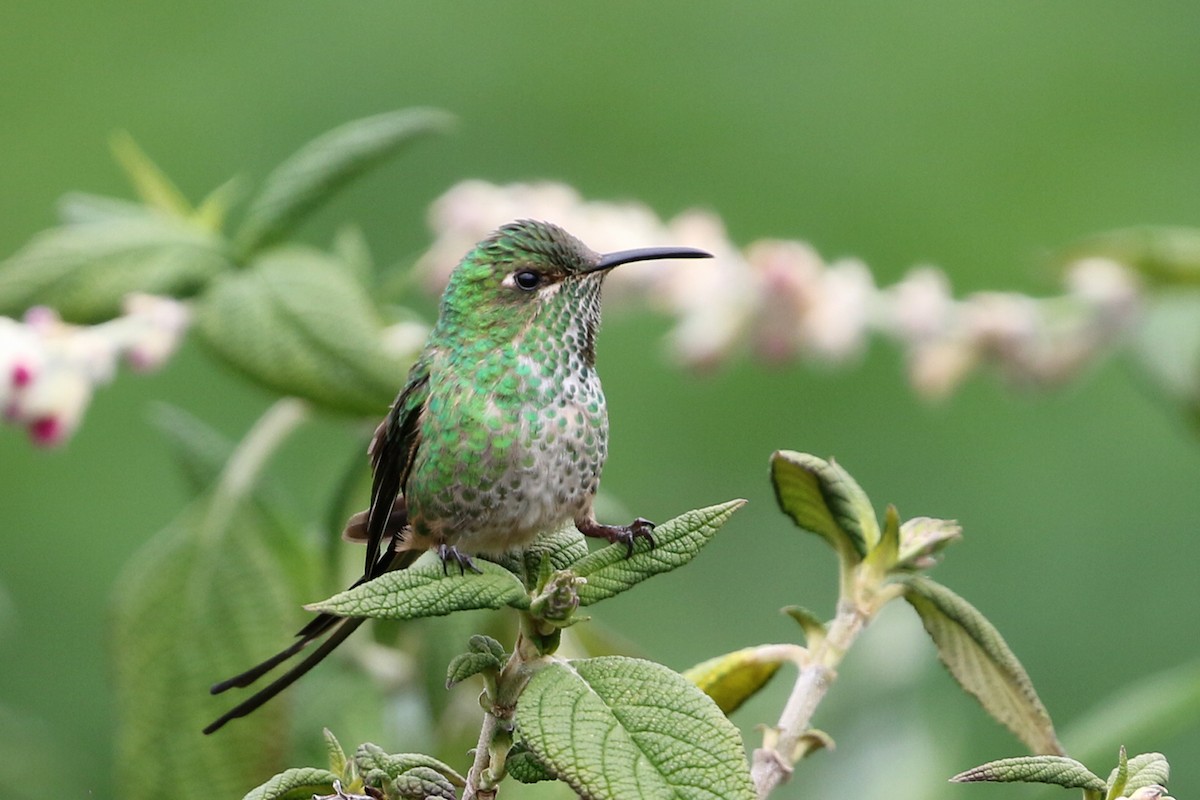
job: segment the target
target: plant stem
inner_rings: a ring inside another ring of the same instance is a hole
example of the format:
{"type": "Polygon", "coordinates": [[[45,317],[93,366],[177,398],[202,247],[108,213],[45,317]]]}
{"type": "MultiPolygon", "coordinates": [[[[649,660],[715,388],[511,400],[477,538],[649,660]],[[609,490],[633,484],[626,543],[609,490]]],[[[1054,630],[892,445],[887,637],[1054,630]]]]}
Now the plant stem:
{"type": "Polygon", "coordinates": [[[819,740],[809,736],[812,716],[837,676],[837,668],[847,652],[867,624],[887,602],[897,596],[898,587],[872,587],[873,591],[854,591],[855,584],[867,574],[854,569],[853,579],[843,581],[843,597],[839,602],[836,615],[828,627],[826,635],[810,649],[807,663],[803,665],[776,726],[765,733],[763,746],[754,751],[751,775],[759,798],[765,798],[779,785],[790,777],[795,763],[813,748],[820,746],[819,740]]]}
{"type": "Polygon", "coordinates": [[[496,735],[498,720],[496,716],[489,712],[485,712],[484,718],[479,739],[474,755],[474,761],[467,775],[467,783],[462,800],[491,800],[496,797],[496,788],[481,789],[480,785],[485,771],[490,767],[492,738],[496,735]]]}

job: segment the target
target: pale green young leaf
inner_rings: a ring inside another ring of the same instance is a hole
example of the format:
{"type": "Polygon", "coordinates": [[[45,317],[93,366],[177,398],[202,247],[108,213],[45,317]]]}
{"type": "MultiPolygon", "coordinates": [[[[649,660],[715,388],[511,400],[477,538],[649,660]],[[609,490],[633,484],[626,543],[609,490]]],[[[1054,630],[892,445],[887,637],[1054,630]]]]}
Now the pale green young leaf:
{"type": "Polygon", "coordinates": [[[112,648],[118,722],[116,739],[118,796],[131,800],[171,797],[177,800],[206,800],[214,796],[233,797],[286,765],[285,729],[291,708],[286,696],[211,737],[199,733],[228,703],[209,694],[209,685],[269,656],[299,620],[294,590],[269,542],[289,539],[269,530],[275,523],[252,503],[243,501],[230,511],[217,511],[209,493],[195,501],[176,521],[142,547],[118,580],[112,648]]]}
{"type": "Polygon", "coordinates": [[[797,605],[793,605],[782,608],[781,612],[791,617],[801,626],[805,636],[807,646],[814,649],[825,639],[827,632],[824,622],[812,612],[805,608],[797,605]]]}
{"type": "Polygon", "coordinates": [[[1110,796],[1115,797],[1122,795],[1129,796],[1140,789],[1156,785],[1164,785],[1168,782],[1170,773],[1169,763],[1163,754],[1155,752],[1145,753],[1126,759],[1124,749],[1121,749],[1121,764],[1111,772],[1108,781],[1110,796]]]}
{"type": "Polygon", "coordinates": [[[282,394],[302,397],[328,409],[382,417],[402,382],[412,356],[389,352],[384,343],[383,324],[369,296],[340,263],[315,250],[299,247],[275,250],[254,263],[249,269],[221,277],[197,303],[197,319],[202,340],[218,355],[252,379],[282,394]]]}
{"type": "Polygon", "coordinates": [[[684,513],[656,527],[654,531],[655,545],[652,549],[640,544],[635,544],[635,552],[629,557],[627,547],[620,543],[607,546],[591,553],[571,566],[571,571],[588,581],[577,589],[580,605],[586,606],[613,596],[654,575],[676,569],[694,558],[739,507],[745,504],[745,500],[737,499],[713,506],[684,513]]]}
{"type": "Polygon", "coordinates": [[[1200,291],[1189,288],[1182,288],[1146,298],[1139,323],[1133,330],[1131,339],[1132,349],[1141,367],[1162,393],[1183,407],[1195,421],[1200,422],[1200,291]]]}
{"type": "MultiPolygon", "coordinates": [[[[329,795],[333,793],[333,782],[339,779],[337,775],[327,770],[318,768],[293,768],[276,775],[244,796],[243,800],[311,800],[314,795],[329,795]]],[[[212,793],[206,797],[218,796],[212,793]]]]}
{"type": "MultiPolygon", "coordinates": [[[[789,660],[789,652],[782,646],[748,647],[706,660],[681,673],[715,701],[723,713],[730,714],[765,686],[783,663],[789,660]]],[[[796,646],[795,651],[804,652],[796,646]]]]}
{"type": "Polygon", "coordinates": [[[188,218],[193,212],[192,207],[183,194],[139,146],[127,131],[119,131],[110,138],[110,147],[116,160],[126,174],[139,198],[146,206],[179,218],[188,218]]]}
{"type": "Polygon", "coordinates": [[[777,451],[771,457],[771,477],[780,508],[800,527],[825,538],[836,551],[858,558],[864,557],[879,539],[879,529],[869,499],[849,474],[833,461],[828,462],[811,455],[792,451],[777,451]]]}
{"type": "Polygon", "coordinates": [[[324,728],[322,732],[329,764],[329,768],[331,772],[339,776],[344,775],[348,761],[348,759],[340,743],[334,734],[328,728],[324,728]]]}
{"type": "Polygon", "coordinates": [[[478,559],[474,562],[481,573],[449,571],[438,558],[425,557],[410,568],[387,573],[371,581],[342,592],[326,600],[305,606],[309,611],[330,613],[340,616],[391,619],[409,619],[443,615],[462,610],[505,607],[526,608],[529,604],[529,597],[522,583],[509,571],[497,565],[478,559]]]}
{"type": "Polygon", "coordinates": [[[490,653],[469,652],[459,654],[452,659],[447,667],[445,685],[447,689],[471,677],[489,670],[498,670],[503,663],[490,653]]]}
{"type": "Polygon", "coordinates": [[[1064,751],[1057,738],[1050,716],[1038,696],[1026,671],[997,630],[976,608],[947,588],[923,576],[905,578],[905,597],[918,613],[925,628],[935,643],[940,659],[964,690],[976,698],[989,714],[1003,724],[1034,753],[1063,755],[1064,751]]]}
{"type": "Polygon", "coordinates": [[[0,314],[16,316],[33,305],[53,306],[67,321],[83,323],[99,322],[119,315],[124,297],[133,292],[189,297],[203,288],[218,274],[232,267],[220,238],[186,223],[157,213],[140,217],[116,218],[57,227],[38,234],[16,253],[0,263],[0,314]]]}
{"type": "Polygon", "coordinates": [[[739,733],[710,698],[680,675],[654,662],[618,657],[552,663],[535,674],[517,704],[516,722],[520,738],[539,761],[587,800],[625,800],[638,797],[667,797],[682,800],[752,800],[756,797],[739,733]]]}
{"type": "Polygon", "coordinates": [[[61,196],[56,205],[58,220],[65,225],[87,224],[98,222],[110,222],[134,218],[140,219],[152,216],[156,213],[142,204],[122,199],[82,192],[72,191],[61,196]]]}
{"type": "Polygon", "coordinates": [[[1052,755],[1037,755],[1005,759],[989,762],[954,776],[950,781],[963,783],[972,782],[1010,782],[1050,784],[1068,788],[1077,788],[1092,792],[1104,792],[1105,782],[1089,770],[1081,763],[1068,757],[1052,755]]]}
{"type": "Polygon", "coordinates": [[[265,180],[261,190],[251,202],[237,238],[238,253],[246,256],[281,239],[345,185],[416,140],[448,130],[453,118],[444,112],[434,109],[414,108],[386,113],[350,122],[332,130],[305,145],[276,168],[265,180]]]}

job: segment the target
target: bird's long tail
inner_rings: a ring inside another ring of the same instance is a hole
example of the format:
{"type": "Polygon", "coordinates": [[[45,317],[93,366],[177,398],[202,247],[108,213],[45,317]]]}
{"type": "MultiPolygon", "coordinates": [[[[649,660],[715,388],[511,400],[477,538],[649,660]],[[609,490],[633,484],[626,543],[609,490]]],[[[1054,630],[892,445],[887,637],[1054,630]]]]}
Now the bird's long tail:
{"type": "MultiPolygon", "coordinates": [[[[297,633],[297,640],[282,651],[244,672],[213,685],[209,691],[215,695],[236,687],[247,687],[279,665],[296,655],[327,634],[327,638],[305,658],[271,683],[217,719],[203,730],[205,734],[213,733],[232,720],[248,715],[288,687],[319,663],[361,625],[366,618],[345,618],[322,612],[297,633]]],[[[408,567],[421,555],[419,550],[395,551],[399,539],[394,537],[389,548],[379,557],[376,567],[353,584],[352,588],[384,573],[408,567]]]]}

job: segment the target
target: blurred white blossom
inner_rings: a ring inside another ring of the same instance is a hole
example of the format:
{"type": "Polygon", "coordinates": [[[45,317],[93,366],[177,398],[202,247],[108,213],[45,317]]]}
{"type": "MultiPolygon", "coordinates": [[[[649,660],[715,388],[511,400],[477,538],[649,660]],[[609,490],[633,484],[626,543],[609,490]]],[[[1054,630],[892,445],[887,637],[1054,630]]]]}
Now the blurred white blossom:
{"type": "Polygon", "coordinates": [[[34,442],[47,447],[66,441],[77,427],[97,385],[109,383],[115,375],[118,362],[123,356],[132,369],[144,371],[159,368],[174,352],[190,321],[188,306],[173,299],[134,293],[125,300],[124,315],[91,327],[65,324],[54,310],[43,306],[29,309],[21,321],[0,316],[0,402],[7,422],[25,427],[34,442]]]}
{"type": "Polygon", "coordinates": [[[1098,258],[1081,259],[1067,268],[1065,294],[1039,299],[1015,293],[980,292],[955,300],[947,275],[932,266],[916,267],[892,287],[877,287],[867,265],[849,258],[827,264],[807,242],[763,239],[742,249],[730,241],[718,214],[692,209],[664,222],[643,204],[586,201],[570,186],[556,183],[498,185],[476,180],[457,184],[434,203],[428,219],[436,240],[416,266],[431,291],[439,292],[462,254],[500,225],[520,217],[554,221],[600,252],[655,245],[686,245],[710,250],[713,260],[629,264],[611,276],[608,303],[617,305],[635,296],[677,320],[667,339],[675,358],[692,367],[715,367],[743,349],[772,364],[803,358],[841,363],[860,355],[871,332],[896,340],[905,355],[910,383],[923,397],[940,398],[950,394],[974,369],[988,364],[1015,384],[1041,386],[1064,382],[1103,354],[1138,319],[1142,293],[1135,274],[1117,262],[1098,258]]]}

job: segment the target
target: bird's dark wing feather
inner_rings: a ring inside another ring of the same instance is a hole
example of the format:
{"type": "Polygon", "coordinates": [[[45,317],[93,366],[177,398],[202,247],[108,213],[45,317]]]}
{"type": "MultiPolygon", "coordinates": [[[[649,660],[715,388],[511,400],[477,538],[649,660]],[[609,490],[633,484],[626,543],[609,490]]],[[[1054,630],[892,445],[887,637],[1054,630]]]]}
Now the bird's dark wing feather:
{"type": "Polygon", "coordinates": [[[389,520],[393,518],[395,502],[405,487],[420,440],[420,424],[428,396],[430,374],[428,357],[422,357],[410,371],[407,383],[390,410],[389,414],[376,430],[369,449],[373,472],[373,479],[370,502],[367,512],[367,547],[364,566],[364,581],[380,575],[380,566],[386,568],[379,556],[385,536],[390,529],[389,520]]]}

